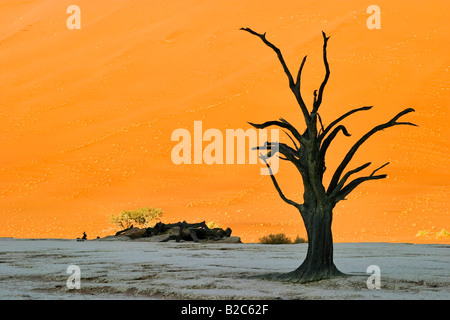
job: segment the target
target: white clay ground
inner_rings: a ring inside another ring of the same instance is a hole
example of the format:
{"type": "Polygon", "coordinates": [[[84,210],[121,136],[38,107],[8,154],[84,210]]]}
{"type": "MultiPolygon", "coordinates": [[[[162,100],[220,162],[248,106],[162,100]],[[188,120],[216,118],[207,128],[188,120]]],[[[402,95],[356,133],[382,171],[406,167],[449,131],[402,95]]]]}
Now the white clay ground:
{"type": "Polygon", "coordinates": [[[198,243],[160,243],[140,241],[112,241],[40,240],[0,239],[0,299],[450,299],[450,245],[424,245],[381,243],[337,243],[334,247],[335,265],[343,272],[354,276],[305,284],[295,284],[264,280],[252,276],[273,272],[289,272],[299,266],[306,254],[307,244],[283,245],[198,243]],[[368,290],[366,282],[370,275],[366,271],[369,265],[378,265],[381,272],[381,289],[368,290]],[[71,264],[80,267],[80,289],[69,290],[66,285],[69,275],[66,270],[71,264]]]}

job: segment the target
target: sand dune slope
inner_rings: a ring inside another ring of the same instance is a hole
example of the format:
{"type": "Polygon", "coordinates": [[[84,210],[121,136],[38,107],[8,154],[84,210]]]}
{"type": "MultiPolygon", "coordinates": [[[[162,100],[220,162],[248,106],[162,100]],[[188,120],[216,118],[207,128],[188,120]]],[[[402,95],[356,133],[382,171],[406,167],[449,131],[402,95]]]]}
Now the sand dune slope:
{"type": "MultiPolygon", "coordinates": [[[[449,96],[448,1],[378,1],[382,14],[382,29],[370,31],[366,26],[366,5],[358,1],[286,1],[213,1],[76,1],[81,9],[81,30],[68,30],[66,25],[68,1],[36,0],[32,1],[2,1],[0,5],[0,172],[0,236],[27,237],[77,237],[85,230],[90,237],[108,235],[112,230],[108,221],[110,214],[145,206],[164,208],[164,220],[214,221],[231,229],[245,241],[255,241],[267,232],[283,232],[292,237],[305,234],[299,214],[280,200],[268,177],[259,175],[260,165],[174,165],[171,160],[171,133],[178,128],[193,130],[194,120],[201,120],[205,129],[249,128],[247,121],[260,122],[283,117],[302,128],[300,113],[288,89],[286,78],[273,53],[256,38],[237,29],[247,26],[264,33],[282,49],[288,65],[295,71],[304,55],[309,55],[303,76],[302,89],[307,103],[312,103],[312,93],[320,85],[324,71],[321,59],[321,29],[331,36],[328,53],[332,74],[326,90],[321,112],[324,122],[328,123],[347,110],[366,105],[375,106],[370,112],[359,114],[346,122],[352,137],[339,137],[329,154],[326,179],[355,140],[375,125],[385,121],[404,108],[412,107],[417,111],[407,118],[420,126],[392,128],[373,137],[351,164],[352,168],[370,160],[374,166],[390,161],[391,165],[384,169],[390,179],[365,184],[335,209],[334,241],[450,242],[441,229],[449,230],[448,109],[449,96]]],[[[283,163],[277,176],[286,193],[292,198],[301,199],[301,183],[292,167],[283,163]]]]}

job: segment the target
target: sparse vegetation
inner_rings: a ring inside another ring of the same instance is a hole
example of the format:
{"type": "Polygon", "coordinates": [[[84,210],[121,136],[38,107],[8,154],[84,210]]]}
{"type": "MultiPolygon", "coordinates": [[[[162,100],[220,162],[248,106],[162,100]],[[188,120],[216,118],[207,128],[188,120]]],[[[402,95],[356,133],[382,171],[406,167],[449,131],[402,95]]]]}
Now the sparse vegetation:
{"type": "Polygon", "coordinates": [[[292,243],[290,238],[285,235],[286,234],[280,233],[278,234],[270,234],[266,236],[261,237],[260,239],[260,243],[265,244],[288,244],[292,243]]]}
{"type": "Polygon", "coordinates": [[[301,243],[307,243],[307,242],[304,238],[300,237],[297,235],[297,236],[293,242],[294,244],[301,243]]]}
{"type": "Polygon", "coordinates": [[[211,221],[207,223],[206,224],[209,229],[220,228],[221,228],[220,224],[219,224],[214,221],[211,221]]]}
{"type": "Polygon", "coordinates": [[[129,228],[131,225],[146,228],[152,226],[158,222],[161,217],[163,213],[161,209],[155,208],[145,207],[134,210],[128,211],[123,211],[118,215],[111,215],[110,220],[111,223],[116,224],[122,229],[129,228]]]}
{"type": "Polygon", "coordinates": [[[423,236],[427,236],[431,233],[430,232],[429,230],[421,230],[417,232],[416,237],[423,236]]]}
{"type": "Polygon", "coordinates": [[[439,237],[450,237],[450,233],[447,230],[443,229],[440,232],[436,233],[436,236],[439,237]]]}
{"type": "Polygon", "coordinates": [[[293,241],[283,233],[278,233],[280,234],[270,234],[266,236],[261,237],[259,241],[263,244],[289,244],[306,243],[307,241],[303,238],[302,238],[297,235],[296,239],[293,241]]]}
{"type": "Polygon", "coordinates": [[[436,238],[450,237],[450,232],[444,229],[443,229],[439,232],[433,232],[430,230],[421,230],[417,232],[416,237],[425,236],[423,237],[428,237],[433,236],[436,238]]]}

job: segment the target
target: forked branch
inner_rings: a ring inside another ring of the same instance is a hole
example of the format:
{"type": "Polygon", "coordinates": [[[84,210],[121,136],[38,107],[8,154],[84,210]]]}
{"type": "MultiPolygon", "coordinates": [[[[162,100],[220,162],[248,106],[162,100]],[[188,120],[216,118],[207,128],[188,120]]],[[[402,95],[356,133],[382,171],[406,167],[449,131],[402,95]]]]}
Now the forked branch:
{"type": "Polygon", "coordinates": [[[296,142],[289,133],[284,130],[283,131],[289,138],[294,145],[295,149],[298,153],[299,150],[299,147],[296,142]]]}
{"type": "MultiPolygon", "coordinates": [[[[398,125],[407,125],[418,126],[410,122],[396,122],[400,117],[415,110],[411,108],[408,108],[399,113],[393,118],[389,121],[383,124],[377,126],[372,129],[356,142],[348,152],[336,170],[332,178],[326,194],[331,194],[337,186],[343,172],[353,157],[360,146],[366,141],[374,134],[387,128],[392,127],[398,125]]],[[[380,176],[370,176],[370,180],[375,179],[380,179],[380,176]]]]}
{"type": "Polygon", "coordinates": [[[296,78],[297,82],[295,82],[289,69],[285,61],[280,49],[266,39],[266,33],[261,34],[256,32],[249,28],[241,28],[239,29],[245,31],[258,37],[262,40],[264,44],[271,48],[277,55],[278,59],[282,66],[284,71],[288,78],[289,86],[294,94],[303,114],[307,127],[310,123],[310,117],[309,112],[303,99],[300,92],[300,85],[301,73],[304,65],[306,61],[306,56],[304,57],[300,66],[299,71],[296,78]]]}
{"type": "Polygon", "coordinates": [[[361,166],[347,172],[339,182],[337,186],[333,192],[330,196],[333,199],[342,188],[350,176],[361,171],[367,167],[371,164],[371,162],[367,162],[369,163],[366,163],[361,166]]]}
{"type": "Polygon", "coordinates": [[[295,85],[295,84],[292,76],[289,69],[286,64],[280,49],[274,45],[266,39],[266,33],[262,34],[260,34],[256,32],[249,28],[241,28],[240,30],[246,31],[252,34],[257,36],[268,46],[276,53],[281,64],[288,78],[290,87],[295,85]]]}
{"type": "Polygon", "coordinates": [[[352,181],[347,185],[343,188],[342,187],[343,185],[350,175],[360,171],[371,164],[367,163],[362,166],[348,172],[343,178],[338,185],[343,189],[336,192],[332,192],[336,194],[331,196],[335,202],[342,200],[357,187],[362,183],[366,181],[382,179],[386,178],[387,176],[386,174],[380,175],[375,175],[375,173],[389,164],[389,162],[376,169],[368,176],[358,178],[352,181]]]}
{"type": "Polygon", "coordinates": [[[320,142],[327,134],[335,125],[349,116],[357,112],[362,111],[369,110],[373,107],[371,106],[366,106],[360,108],[354,109],[346,113],[335,120],[326,127],[320,135],[319,138],[320,142]]]}
{"type": "Polygon", "coordinates": [[[351,136],[348,132],[345,126],[341,125],[339,125],[331,132],[323,142],[319,150],[319,157],[321,172],[321,179],[326,169],[325,164],[325,157],[328,149],[331,143],[341,130],[343,134],[348,137],[351,136]]]}
{"type": "Polygon", "coordinates": [[[300,161],[298,151],[283,143],[277,142],[270,142],[266,141],[263,146],[258,146],[251,149],[254,150],[263,150],[268,151],[266,157],[272,157],[277,151],[285,157],[278,157],[283,160],[287,160],[296,166],[300,173],[304,173],[306,169],[300,161]]]}
{"type": "Polygon", "coordinates": [[[312,115],[316,113],[318,110],[322,102],[323,93],[326,85],[328,81],[330,75],[330,71],[329,66],[327,59],[327,43],[330,37],[325,36],[327,35],[322,30],[323,40],[324,38],[323,51],[323,60],[325,67],[325,71],[326,71],[324,79],[322,82],[318,92],[317,98],[315,97],[312,111],[312,115]]]}
{"type": "Polygon", "coordinates": [[[345,126],[341,125],[340,125],[334,129],[330,134],[323,142],[320,148],[320,158],[323,162],[325,159],[325,157],[327,150],[331,143],[340,131],[342,131],[343,134],[348,137],[351,136],[348,132],[345,126]]]}
{"type": "Polygon", "coordinates": [[[297,203],[294,201],[287,198],[284,194],[279,186],[277,181],[274,175],[270,166],[265,159],[265,157],[261,154],[260,153],[260,157],[264,162],[269,171],[270,176],[273,183],[278,193],[282,200],[291,205],[295,207],[300,210],[302,206],[302,205],[297,203]]]}
{"type": "Polygon", "coordinates": [[[258,129],[264,129],[271,126],[276,126],[289,130],[298,142],[300,144],[304,144],[305,140],[297,130],[297,129],[284,119],[280,119],[280,121],[268,121],[264,123],[260,124],[256,124],[251,122],[248,122],[250,125],[258,129]]]}
{"type": "Polygon", "coordinates": [[[306,61],[307,56],[304,56],[303,60],[302,61],[298,72],[297,75],[295,84],[295,88],[298,94],[301,95],[300,92],[301,80],[301,76],[304,65],[306,61]]]}
{"type": "Polygon", "coordinates": [[[270,151],[270,155],[275,153],[278,152],[289,158],[293,158],[293,160],[295,160],[299,161],[297,151],[292,148],[289,146],[283,143],[277,142],[270,142],[266,141],[263,146],[257,146],[252,148],[252,150],[265,150],[270,151]]]}

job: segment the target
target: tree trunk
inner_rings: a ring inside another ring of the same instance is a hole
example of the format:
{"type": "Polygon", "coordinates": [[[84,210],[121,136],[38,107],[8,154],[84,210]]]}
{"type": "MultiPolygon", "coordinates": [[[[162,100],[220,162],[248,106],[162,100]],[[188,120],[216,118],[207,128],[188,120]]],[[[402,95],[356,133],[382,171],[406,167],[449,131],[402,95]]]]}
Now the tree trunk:
{"type": "Polygon", "coordinates": [[[315,208],[310,208],[306,207],[302,213],[307,231],[308,239],[308,248],[306,257],[302,264],[294,271],[284,274],[278,275],[277,278],[284,281],[305,283],[345,275],[337,269],[333,261],[333,243],[331,227],[332,221],[332,208],[325,206],[320,206],[315,208]]]}

